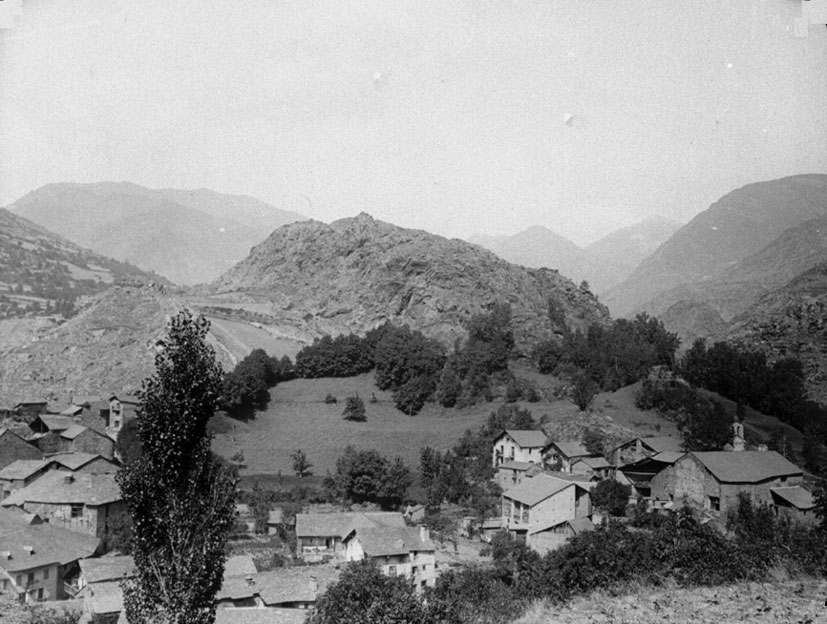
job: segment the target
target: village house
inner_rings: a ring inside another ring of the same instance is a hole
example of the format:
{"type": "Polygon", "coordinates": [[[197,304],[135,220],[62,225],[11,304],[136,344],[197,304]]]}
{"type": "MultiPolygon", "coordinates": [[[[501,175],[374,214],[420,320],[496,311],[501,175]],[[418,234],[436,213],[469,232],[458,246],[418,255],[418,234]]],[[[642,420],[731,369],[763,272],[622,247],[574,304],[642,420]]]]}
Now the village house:
{"type": "Polygon", "coordinates": [[[369,559],[375,562],[386,576],[402,576],[410,580],[418,590],[435,585],[437,573],[436,569],[435,546],[431,540],[427,527],[421,526],[417,528],[401,527],[353,528],[345,537],[343,541],[345,561],[356,561],[369,559]]]}
{"type": "Polygon", "coordinates": [[[44,459],[39,459],[35,460],[18,460],[0,470],[0,501],[4,500],[13,492],[27,486],[51,469],[51,461],[44,459]]]}
{"type": "Polygon", "coordinates": [[[77,596],[84,601],[82,614],[78,624],[89,624],[93,622],[110,620],[114,621],[123,609],[123,594],[121,586],[121,581],[134,577],[137,571],[132,556],[108,555],[103,557],[84,559],[79,562],[80,572],[77,596]]]}
{"type": "Polygon", "coordinates": [[[659,436],[655,437],[636,437],[621,444],[612,449],[608,455],[613,465],[620,467],[663,452],[684,452],[683,442],[680,438],[668,436],[659,436]]]}
{"type": "Polygon", "coordinates": [[[506,462],[541,463],[542,459],[542,451],[548,440],[545,432],[538,430],[505,430],[494,440],[492,464],[495,468],[506,462]]]}
{"type": "Polygon", "coordinates": [[[73,595],[79,573],[78,560],[95,555],[100,549],[100,540],[91,536],[79,535],[45,523],[37,516],[0,508],[0,590],[13,592],[21,602],[35,602],[47,600],[60,600],[73,595]]]}
{"type": "Polygon", "coordinates": [[[773,504],[773,489],[802,485],[804,471],[774,451],[715,451],[710,452],[691,452],[684,455],[673,464],[656,474],[651,481],[652,497],[662,499],[667,498],[677,506],[687,504],[707,510],[724,519],[729,511],[737,507],[740,493],[747,494],[756,504],[773,504]]]}
{"type": "Polygon", "coordinates": [[[39,435],[45,435],[49,433],[59,433],[64,431],[76,423],[71,416],[66,416],[46,414],[39,414],[30,421],[29,426],[33,433],[39,435]]]}
{"type": "Polygon", "coordinates": [[[10,464],[18,460],[35,460],[43,458],[43,453],[34,445],[28,442],[8,428],[0,428],[0,469],[4,468],[10,464]]]}
{"type": "Polygon", "coordinates": [[[814,525],[820,520],[815,512],[816,502],[811,492],[798,485],[792,486],[771,488],[771,494],[774,507],[777,516],[786,516],[789,520],[814,525]]]}
{"type": "Polygon", "coordinates": [[[596,480],[603,480],[611,477],[615,467],[603,457],[586,457],[574,459],[571,463],[571,474],[583,475],[596,480]]]}
{"type": "Polygon", "coordinates": [[[390,512],[338,512],[336,513],[308,513],[296,515],[296,534],[297,540],[296,555],[306,561],[316,561],[343,554],[342,541],[352,528],[405,527],[404,517],[400,513],[390,512]]]}
{"type": "Polygon", "coordinates": [[[91,428],[77,424],[73,424],[65,430],[59,433],[60,443],[58,452],[65,453],[87,453],[101,456],[111,460],[114,456],[114,450],[115,444],[113,439],[91,428]]]}
{"type": "Polygon", "coordinates": [[[500,485],[501,489],[505,490],[519,484],[525,479],[543,472],[542,468],[539,464],[529,462],[507,461],[498,466],[495,478],[496,482],[500,485]]]}
{"type": "Polygon", "coordinates": [[[52,470],[25,487],[14,492],[0,503],[4,508],[17,507],[27,512],[37,514],[54,526],[102,539],[107,548],[115,530],[125,518],[127,511],[113,473],[74,473],[62,470],[52,470]]]}
{"type": "Polygon", "coordinates": [[[48,402],[40,399],[29,399],[16,403],[12,408],[17,417],[25,421],[30,421],[39,415],[47,412],[48,406],[48,402]]]}
{"type": "Polygon", "coordinates": [[[656,484],[659,489],[653,492],[653,486],[652,481],[655,476],[674,464],[679,459],[684,456],[684,452],[662,452],[619,467],[615,474],[615,478],[620,484],[631,486],[631,501],[641,498],[646,499],[656,506],[661,506],[669,502],[668,493],[664,488],[666,481],[662,480],[656,484]]]}
{"type": "Polygon", "coordinates": [[[599,456],[589,452],[581,442],[576,441],[549,442],[542,452],[542,462],[545,467],[553,470],[557,470],[568,473],[572,473],[572,464],[577,460],[592,457],[597,457],[599,456]]]}
{"type": "Polygon", "coordinates": [[[109,399],[109,419],[108,428],[117,434],[126,422],[133,419],[137,416],[137,410],[140,404],[139,400],[136,396],[124,394],[112,395],[109,399]]]}
{"type": "Polygon", "coordinates": [[[540,474],[525,480],[519,485],[506,491],[502,495],[501,511],[503,528],[530,545],[543,539],[543,535],[568,521],[590,517],[592,512],[590,494],[592,484],[562,479],[544,474],[540,474]]]}
{"type": "Polygon", "coordinates": [[[67,470],[71,472],[104,473],[116,473],[119,469],[119,464],[115,461],[96,454],[79,452],[73,452],[69,453],[60,453],[48,455],[44,458],[51,464],[51,468],[55,470],[67,470]]]}

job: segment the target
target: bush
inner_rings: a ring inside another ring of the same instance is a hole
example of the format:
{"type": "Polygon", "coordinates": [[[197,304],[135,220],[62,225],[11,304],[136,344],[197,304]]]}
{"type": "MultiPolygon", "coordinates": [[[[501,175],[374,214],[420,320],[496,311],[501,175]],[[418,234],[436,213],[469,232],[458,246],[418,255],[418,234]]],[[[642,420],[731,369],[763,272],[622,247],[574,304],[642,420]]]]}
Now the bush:
{"type": "Polygon", "coordinates": [[[591,495],[594,506],[605,511],[613,516],[623,516],[629,503],[629,499],[631,495],[631,488],[627,485],[622,484],[613,479],[604,479],[597,484],[593,489],[591,495]]]}
{"type": "Polygon", "coordinates": [[[368,372],[374,368],[374,355],[371,341],[353,334],[338,336],[334,338],[327,334],[314,340],[313,344],[305,347],[296,354],[295,371],[297,376],[304,378],[335,377],[348,377],[368,372]]]}
{"type": "Polygon", "coordinates": [[[343,416],[345,420],[360,422],[366,421],[366,412],[364,402],[358,395],[348,396],[345,403],[345,408],[343,412],[343,416]]]}
{"type": "Polygon", "coordinates": [[[336,404],[338,401],[336,397],[333,394],[329,393],[325,396],[324,401],[324,403],[329,404],[336,404]]]}

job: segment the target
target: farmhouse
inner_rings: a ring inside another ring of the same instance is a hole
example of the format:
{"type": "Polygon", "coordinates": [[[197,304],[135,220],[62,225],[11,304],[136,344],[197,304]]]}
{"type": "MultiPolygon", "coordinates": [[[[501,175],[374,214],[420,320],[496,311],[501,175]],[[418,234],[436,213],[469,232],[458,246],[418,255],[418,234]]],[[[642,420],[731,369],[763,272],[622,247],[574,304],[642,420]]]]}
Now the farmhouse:
{"type": "Polygon", "coordinates": [[[546,434],[539,430],[505,430],[494,440],[492,466],[497,467],[505,462],[542,463],[542,451],[548,440],[546,434]]]}
{"type": "Polygon", "coordinates": [[[586,476],[596,480],[602,480],[610,477],[614,467],[603,457],[586,457],[574,459],[571,463],[571,473],[586,476]]]}
{"type": "Polygon", "coordinates": [[[114,458],[114,441],[109,437],[91,428],[77,424],[73,424],[68,428],[60,433],[60,448],[59,452],[70,453],[80,452],[94,454],[110,459],[114,458]]]}
{"type": "Polygon", "coordinates": [[[6,509],[0,509],[0,589],[13,592],[21,602],[33,602],[67,598],[67,588],[75,585],[79,572],[78,563],[80,559],[92,556],[99,550],[100,540],[91,536],[80,535],[43,523],[38,517],[6,509]]]}
{"type": "Polygon", "coordinates": [[[375,561],[386,576],[402,576],[409,579],[418,590],[434,585],[436,580],[436,569],[435,546],[431,540],[427,527],[421,526],[417,528],[402,527],[354,528],[345,536],[343,543],[345,560],[350,561],[358,561],[366,558],[375,561]]]}
{"type": "Polygon", "coordinates": [[[657,437],[636,437],[621,444],[611,450],[608,455],[614,465],[620,467],[663,452],[684,452],[683,441],[679,438],[668,436],[661,436],[657,437]]]}
{"type": "Polygon", "coordinates": [[[115,527],[126,516],[126,509],[113,473],[73,473],[61,470],[53,470],[43,475],[29,485],[14,492],[0,503],[4,508],[17,507],[27,512],[37,514],[54,526],[103,539],[105,547],[111,539],[115,527]]]}
{"type": "Polygon", "coordinates": [[[632,488],[632,499],[642,498],[663,503],[669,501],[669,494],[665,488],[667,480],[662,478],[655,485],[659,488],[653,491],[653,478],[680,459],[685,454],[681,452],[663,452],[652,456],[643,458],[635,462],[619,467],[615,475],[617,481],[632,488]]]}
{"type": "Polygon", "coordinates": [[[26,441],[17,434],[6,428],[0,428],[0,469],[4,468],[10,464],[18,460],[34,460],[43,458],[43,453],[35,446],[26,441]]]}
{"type": "Polygon", "coordinates": [[[597,457],[597,455],[590,453],[580,441],[564,441],[562,442],[551,442],[542,450],[542,462],[546,467],[568,473],[572,473],[572,465],[575,460],[591,457],[597,457]]]}
{"type": "Polygon", "coordinates": [[[532,535],[550,530],[568,521],[589,517],[591,515],[590,484],[561,479],[543,474],[539,474],[526,480],[519,485],[502,493],[502,526],[530,544],[532,535]]]}
{"type": "Polygon", "coordinates": [[[756,503],[773,504],[773,489],[800,485],[803,480],[803,471],[775,451],[715,451],[711,452],[693,452],[685,454],[672,465],[656,474],[651,480],[653,496],[663,494],[677,506],[686,503],[711,511],[724,518],[729,510],[737,507],[739,495],[745,493],[756,503]]]}
{"type": "Polygon", "coordinates": [[[528,462],[508,461],[501,464],[497,467],[496,481],[504,491],[519,484],[526,478],[530,477],[543,471],[539,464],[528,462]]]}
{"type": "Polygon", "coordinates": [[[297,539],[296,554],[301,558],[308,561],[317,561],[343,553],[342,540],[354,528],[405,527],[404,517],[400,513],[386,512],[341,512],[337,513],[309,513],[296,515],[296,535],[297,539]]]}

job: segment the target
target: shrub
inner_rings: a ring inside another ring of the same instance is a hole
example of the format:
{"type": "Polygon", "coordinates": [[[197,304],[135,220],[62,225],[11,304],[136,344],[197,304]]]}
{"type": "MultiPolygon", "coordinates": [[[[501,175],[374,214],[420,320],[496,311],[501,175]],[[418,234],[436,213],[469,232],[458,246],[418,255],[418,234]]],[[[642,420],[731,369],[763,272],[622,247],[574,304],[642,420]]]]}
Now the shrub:
{"type": "Polygon", "coordinates": [[[338,401],[336,397],[333,394],[329,393],[325,396],[324,401],[324,403],[329,404],[336,404],[338,401]]]}
{"type": "Polygon", "coordinates": [[[604,479],[597,484],[593,489],[591,495],[594,506],[605,511],[613,516],[623,516],[629,503],[629,498],[631,494],[631,488],[627,485],[622,484],[613,479],[604,479]]]}
{"type": "Polygon", "coordinates": [[[357,395],[347,397],[345,403],[345,408],[343,412],[344,419],[352,421],[362,422],[366,421],[366,413],[364,401],[357,395]]]}

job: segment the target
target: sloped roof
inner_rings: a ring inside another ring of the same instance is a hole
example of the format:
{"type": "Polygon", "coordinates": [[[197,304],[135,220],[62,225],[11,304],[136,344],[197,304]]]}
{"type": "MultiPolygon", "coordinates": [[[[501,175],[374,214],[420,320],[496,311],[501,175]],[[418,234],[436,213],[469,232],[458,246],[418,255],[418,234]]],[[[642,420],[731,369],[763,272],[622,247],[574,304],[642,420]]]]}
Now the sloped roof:
{"type": "Polygon", "coordinates": [[[53,504],[82,504],[94,506],[115,502],[122,499],[120,490],[112,473],[89,473],[79,472],[73,473],[61,470],[54,470],[47,473],[29,485],[14,492],[0,503],[3,506],[17,506],[22,507],[25,503],[34,504],[40,503],[53,504]],[[67,477],[73,477],[71,481],[67,481],[67,477]]]}
{"type": "Polygon", "coordinates": [[[269,510],[267,524],[270,525],[275,525],[284,523],[285,520],[282,508],[278,507],[277,508],[269,510]]]}
{"type": "Polygon", "coordinates": [[[83,406],[79,405],[70,405],[70,406],[60,411],[60,415],[67,416],[73,416],[77,415],[83,411],[83,406]]]}
{"type": "Polygon", "coordinates": [[[89,586],[88,595],[90,610],[92,614],[110,614],[119,613],[124,609],[123,598],[123,592],[121,588],[120,581],[109,581],[102,582],[89,586]]]}
{"type": "Polygon", "coordinates": [[[669,436],[655,436],[651,437],[641,438],[641,442],[643,443],[657,453],[666,452],[680,452],[682,455],[684,451],[683,442],[680,438],[669,436]]]}
{"type": "Polygon", "coordinates": [[[69,429],[74,423],[72,417],[67,416],[45,415],[39,415],[38,417],[49,430],[60,432],[69,429]]]}
{"type": "Polygon", "coordinates": [[[569,487],[580,485],[572,481],[567,481],[544,474],[540,474],[524,481],[520,484],[504,492],[502,496],[527,505],[532,506],[569,487]]]}
{"type": "Polygon", "coordinates": [[[583,457],[591,456],[592,455],[581,442],[574,440],[568,440],[570,441],[555,442],[551,442],[550,445],[554,445],[560,452],[564,456],[568,458],[583,457]]]}
{"type": "Polygon", "coordinates": [[[75,423],[60,433],[60,436],[66,439],[73,440],[88,429],[87,427],[75,423]]]}
{"type": "Polygon", "coordinates": [[[542,430],[506,430],[503,432],[513,439],[516,444],[523,448],[540,448],[545,446],[548,441],[547,435],[542,430]]]}
{"type": "Polygon", "coordinates": [[[569,520],[568,523],[571,528],[576,535],[584,532],[591,531],[595,530],[595,527],[591,520],[587,517],[583,517],[581,518],[577,518],[573,520],[569,520]]]}
{"type": "Polygon", "coordinates": [[[140,401],[137,396],[133,395],[125,394],[114,394],[109,397],[109,400],[117,399],[119,402],[137,405],[141,402],[140,401]]]}
{"type": "Polygon", "coordinates": [[[304,624],[308,616],[308,611],[304,609],[295,609],[248,607],[216,609],[215,624],[304,624]]]}
{"type": "Polygon", "coordinates": [[[100,540],[95,537],[67,530],[44,523],[31,525],[23,514],[17,514],[7,509],[0,509],[0,567],[9,572],[21,571],[57,563],[64,565],[70,562],[92,556],[100,546],[100,540]],[[33,552],[26,551],[25,546],[33,547],[33,552]]]}
{"type": "Polygon", "coordinates": [[[774,451],[714,451],[712,452],[694,452],[690,454],[703,464],[716,479],[723,482],[754,483],[782,476],[799,475],[803,474],[801,469],[778,453],[774,451]]]}
{"type": "Polygon", "coordinates": [[[87,583],[98,583],[106,581],[113,581],[133,577],[136,572],[134,560],[131,556],[111,555],[101,557],[82,559],[79,563],[82,574],[87,583]]]}
{"type": "Polygon", "coordinates": [[[79,452],[73,452],[69,453],[57,453],[46,456],[45,461],[54,462],[72,471],[75,471],[95,460],[102,460],[111,466],[111,472],[116,471],[118,467],[116,463],[98,454],[79,452]]]}
{"type": "Polygon", "coordinates": [[[253,559],[251,555],[234,555],[228,557],[225,563],[224,573],[224,577],[253,575],[257,573],[257,570],[253,559]]]}
{"type": "Polygon", "coordinates": [[[277,568],[273,570],[256,575],[255,580],[259,595],[264,603],[269,606],[295,602],[313,602],[332,584],[338,580],[340,571],[331,565],[315,565],[313,566],[302,566],[277,568]],[[314,578],[316,585],[315,590],[313,584],[314,578]]]}
{"type": "Polygon", "coordinates": [[[772,495],[779,497],[794,507],[800,510],[805,511],[812,510],[815,506],[815,501],[812,493],[800,486],[792,486],[790,487],[781,487],[771,488],[772,495]]]}
{"type": "Polygon", "coordinates": [[[0,470],[0,479],[11,480],[15,480],[26,479],[39,471],[47,467],[50,461],[43,459],[37,460],[17,460],[0,470]]]}
{"type": "Polygon", "coordinates": [[[531,462],[509,461],[499,464],[498,469],[521,470],[527,470],[533,466],[535,466],[535,464],[531,462]]]}
{"type": "Polygon", "coordinates": [[[560,471],[552,471],[546,470],[543,474],[562,480],[577,483],[583,487],[590,488],[593,484],[591,475],[579,474],[573,474],[560,471]]]}
{"type": "Polygon", "coordinates": [[[399,512],[339,512],[337,513],[316,513],[296,514],[296,537],[325,537],[334,536],[343,537],[353,528],[361,528],[385,526],[405,527],[404,517],[399,512]]]}
{"type": "Polygon", "coordinates": [[[232,576],[223,578],[221,589],[216,593],[216,600],[240,600],[254,597],[259,591],[252,576],[232,576]]]}
{"type": "Polygon", "coordinates": [[[593,469],[600,469],[605,468],[612,467],[612,464],[603,457],[587,457],[583,458],[579,458],[575,461],[581,462],[593,469]]]}
{"type": "Polygon", "coordinates": [[[430,539],[422,541],[420,528],[404,527],[380,527],[376,528],[355,528],[350,535],[355,535],[355,539],[358,539],[365,553],[371,557],[403,554],[407,554],[412,552],[435,551],[435,546],[430,539]]]}

